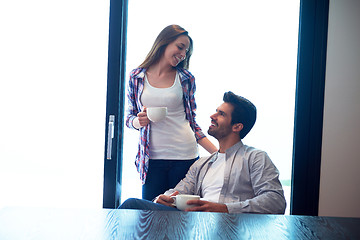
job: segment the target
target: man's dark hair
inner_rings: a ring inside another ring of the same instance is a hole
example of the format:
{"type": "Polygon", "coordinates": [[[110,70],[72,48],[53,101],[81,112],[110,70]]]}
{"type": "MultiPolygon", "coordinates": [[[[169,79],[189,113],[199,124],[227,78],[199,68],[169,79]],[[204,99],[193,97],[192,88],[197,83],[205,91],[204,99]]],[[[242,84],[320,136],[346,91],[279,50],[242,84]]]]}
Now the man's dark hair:
{"type": "Polygon", "coordinates": [[[223,99],[224,102],[229,103],[234,107],[234,109],[231,116],[231,124],[241,123],[243,124],[243,128],[240,132],[240,138],[242,139],[247,135],[254,125],[256,120],[256,109],[255,105],[245,98],[237,95],[230,91],[224,94],[223,99]]]}

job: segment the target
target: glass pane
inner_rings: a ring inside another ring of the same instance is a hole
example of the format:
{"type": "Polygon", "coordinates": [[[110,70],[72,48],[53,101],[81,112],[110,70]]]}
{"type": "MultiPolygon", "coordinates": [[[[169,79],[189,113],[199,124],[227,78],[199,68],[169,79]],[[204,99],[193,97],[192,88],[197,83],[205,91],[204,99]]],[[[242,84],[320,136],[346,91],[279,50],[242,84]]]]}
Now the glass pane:
{"type": "MultiPolygon", "coordinates": [[[[284,187],[288,204],[287,214],[289,213],[290,199],[290,185],[291,173],[294,111],[297,56],[298,22],[299,16],[299,1],[276,0],[272,1],[221,1],[206,1],[206,8],[202,1],[185,0],[178,4],[172,4],[167,0],[159,0],[153,1],[140,0],[129,2],[127,64],[127,72],[138,66],[144,59],[159,32],[166,26],[175,23],[183,27],[188,31],[194,42],[194,48],[189,70],[195,75],[197,87],[196,98],[198,106],[197,113],[197,122],[206,133],[210,122],[210,116],[221,103],[224,92],[230,90],[249,99],[257,106],[258,112],[257,122],[251,132],[242,142],[266,151],[280,171],[280,177],[284,187]],[[145,20],[147,27],[143,27],[145,20]]],[[[141,185],[134,164],[135,155],[137,150],[138,132],[125,127],[125,133],[123,173],[122,201],[130,197],[141,197],[141,185]]],[[[200,147],[201,156],[207,155],[206,151],[200,147]]],[[[214,138],[208,137],[213,143],[218,144],[214,138]]]]}
{"type": "Polygon", "coordinates": [[[0,120],[0,207],[12,205],[23,206],[86,207],[102,207],[103,176],[106,97],[109,1],[85,1],[79,0],[51,1],[39,0],[29,1],[21,0],[19,1],[2,1],[0,5],[0,21],[7,24],[1,24],[0,67],[0,103],[2,116],[0,120]]]}

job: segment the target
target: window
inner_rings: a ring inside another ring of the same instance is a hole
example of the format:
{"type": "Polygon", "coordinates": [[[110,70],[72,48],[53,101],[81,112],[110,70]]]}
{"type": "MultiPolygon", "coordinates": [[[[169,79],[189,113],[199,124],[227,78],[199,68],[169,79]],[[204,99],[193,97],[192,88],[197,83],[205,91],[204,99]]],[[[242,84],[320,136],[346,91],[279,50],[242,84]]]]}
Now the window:
{"type": "MultiPolygon", "coordinates": [[[[299,9],[299,1],[263,1],[254,3],[246,1],[229,1],[223,2],[219,5],[217,1],[207,1],[206,11],[201,11],[203,7],[202,2],[184,1],[179,5],[174,6],[165,1],[147,1],[129,1],[128,16],[126,82],[128,78],[128,72],[139,65],[145,57],[157,35],[165,26],[173,23],[178,24],[187,30],[194,41],[194,51],[192,56],[189,70],[195,75],[197,87],[196,98],[198,106],[197,113],[197,120],[200,126],[206,131],[210,123],[209,117],[221,102],[223,93],[230,90],[251,100],[258,107],[258,119],[251,133],[244,139],[244,143],[267,151],[270,157],[277,166],[280,172],[280,178],[285,188],[288,205],[288,213],[290,204],[293,134],[297,56],[299,9]],[[146,18],[147,28],[142,27],[146,18]]],[[[124,127],[124,138],[123,167],[122,186],[122,200],[132,197],[141,197],[141,185],[134,164],[135,155],[137,150],[138,132],[124,127]]],[[[201,156],[208,154],[199,146],[201,156]]],[[[209,138],[216,144],[216,139],[209,138]]]]}

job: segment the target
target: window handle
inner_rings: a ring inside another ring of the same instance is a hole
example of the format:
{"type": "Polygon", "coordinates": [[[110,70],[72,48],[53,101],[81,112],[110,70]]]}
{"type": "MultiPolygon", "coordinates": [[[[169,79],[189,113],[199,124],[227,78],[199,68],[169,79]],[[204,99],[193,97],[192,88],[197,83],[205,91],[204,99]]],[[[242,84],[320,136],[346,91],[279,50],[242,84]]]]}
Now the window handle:
{"type": "Polygon", "coordinates": [[[114,137],[114,129],[115,115],[110,115],[109,118],[108,126],[107,145],[107,160],[111,160],[112,154],[112,141],[114,137]]]}

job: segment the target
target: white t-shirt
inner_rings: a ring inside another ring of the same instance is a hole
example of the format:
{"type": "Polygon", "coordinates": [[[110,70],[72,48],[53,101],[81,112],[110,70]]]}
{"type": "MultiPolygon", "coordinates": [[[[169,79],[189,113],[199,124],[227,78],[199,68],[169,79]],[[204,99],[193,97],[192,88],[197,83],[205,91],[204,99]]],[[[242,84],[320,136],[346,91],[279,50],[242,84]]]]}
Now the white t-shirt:
{"type": "Polygon", "coordinates": [[[186,118],[185,109],[183,101],[183,92],[178,72],[176,75],[174,83],[170,88],[157,88],[150,85],[145,74],[145,80],[144,89],[140,99],[143,105],[147,107],[167,107],[168,115],[162,121],[156,122],[150,122],[151,125],[150,130],[150,147],[149,151],[150,155],[150,159],[171,159],[186,160],[196,158],[198,155],[198,149],[195,135],[190,126],[189,122],[186,118]]]}
{"type": "Polygon", "coordinates": [[[225,153],[221,153],[217,152],[217,157],[216,159],[209,168],[204,178],[201,186],[203,199],[209,201],[214,202],[218,202],[219,200],[221,190],[223,186],[224,181],[225,161],[225,153]]]}

